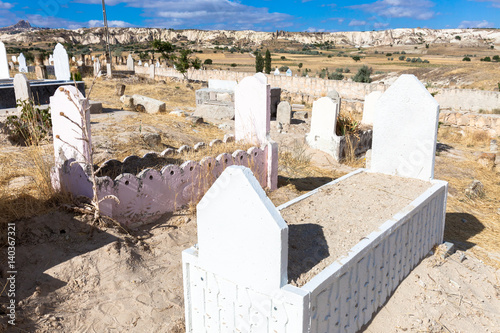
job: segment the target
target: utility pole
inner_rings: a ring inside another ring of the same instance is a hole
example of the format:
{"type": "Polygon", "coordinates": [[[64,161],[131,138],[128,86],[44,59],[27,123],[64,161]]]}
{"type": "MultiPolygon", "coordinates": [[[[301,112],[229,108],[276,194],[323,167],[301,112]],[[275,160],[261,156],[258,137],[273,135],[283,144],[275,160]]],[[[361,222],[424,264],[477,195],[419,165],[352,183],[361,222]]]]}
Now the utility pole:
{"type": "Polygon", "coordinates": [[[109,33],[107,19],[106,11],[105,6],[105,0],[102,0],[103,15],[105,31],[106,33],[106,50],[107,48],[106,60],[107,64],[112,64],[110,49],[109,40],[109,33]]]}

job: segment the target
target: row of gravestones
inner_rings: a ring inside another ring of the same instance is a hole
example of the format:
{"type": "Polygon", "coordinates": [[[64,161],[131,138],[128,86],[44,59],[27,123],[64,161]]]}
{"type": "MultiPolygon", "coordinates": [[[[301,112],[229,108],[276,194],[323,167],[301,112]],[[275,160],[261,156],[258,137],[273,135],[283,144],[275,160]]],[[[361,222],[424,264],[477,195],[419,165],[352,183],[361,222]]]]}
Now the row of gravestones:
{"type": "MultiPolygon", "coordinates": [[[[57,80],[70,80],[71,75],[70,70],[68,54],[62,45],[58,43],[55,48],[53,54],[54,67],[55,75],[57,80]]],[[[8,62],[6,51],[4,43],[0,41],[0,80],[5,79],[10,79],[9,67],[8,62]]],[[[25,57],[21,54],[18,58],[21,73],[24,69],[26,73],[27,71],[25,57]]]]}

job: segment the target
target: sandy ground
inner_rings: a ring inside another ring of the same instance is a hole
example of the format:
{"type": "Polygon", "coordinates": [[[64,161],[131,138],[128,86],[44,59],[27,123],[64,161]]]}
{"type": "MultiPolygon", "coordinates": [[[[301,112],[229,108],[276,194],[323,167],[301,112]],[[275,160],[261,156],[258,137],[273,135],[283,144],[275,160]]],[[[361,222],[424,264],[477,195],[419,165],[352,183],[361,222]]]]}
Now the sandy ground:
{"type": "MultiPolygon", "coordinates": [[[[0,295],[0,332],[184,332],[184,319],[181,256],[181,251],[197,243],[195,213],[188,211],[182,211],[141,228],[130,231],[130,235],[115,227],[90,228],[88,218],[56,208],[52,213],[16,221],[17,310],[16,327],[7,327],[5,321],[7,298],[4,292],[0,295]]],[[[495,253],[495,243],[479,236],[495,239],[497,222],[483,218],[480,212],[464,211],[457,205],[464,187],[475,175],[473,171],[456,168],[453,163],[467,154],[458,148],[442,153],[436,160],[437,178],[451,180],[450,173],[465,180],[451,187],[449,198],[455,200],[447,217],[446,235],[468,240],[467,246],[461,246],[463,251],[445,259],[438,254],[426,258],[403,282],[366,328],[364,332],[500,332],[500,271],[479,259],[477,252],[482,245],[486,253],[495,253]],[[451,215],[464,219],[457,228],[462,229],[464,235],[450,233],[453,227],[451,215]],[[471,215],[477,216],[484,229],[476,230],[471,215]]],[[[273,121],[271,135],[280,145],[280,150],[305,161],[280,165],[280,188],[268,195],[276,206],[350,171],[354,168],[338,164],[323,154],[303,146],[303,139],[311,120],[298,121],[278,132],[273,121]]],[[[120,150],[128,142],[121,142],[118,134],[128,132],[132,134],[121,136],[134,142],[141,139],[141,131],[146,130],[160,134],[164,145],[177,147],[187,134],[192,142],[211,136],[218,137],[222,132],[210,125],[192,126],[184,120],[177,120],[166,114],[155,124],[154,117],[138,119],[134,113],[129,119],[120,119],[121,124],[113,129],[114,118],[93,119],[97,144],[104,160],[120,150]]],[[[3,288],[6,277],[7,247],[0,248],[0,276],[3,288]]],[[[151,149],[142,143],[136,145],[138,154],[151,149]]],[[[1,152],[13,152],[17,147],[3,146],[1,152]]],[[[491,198],[493,209],[498,209],[498,198],[491,198]]],[[[499,183],[496,177],[491,184],[499,183]]]]}

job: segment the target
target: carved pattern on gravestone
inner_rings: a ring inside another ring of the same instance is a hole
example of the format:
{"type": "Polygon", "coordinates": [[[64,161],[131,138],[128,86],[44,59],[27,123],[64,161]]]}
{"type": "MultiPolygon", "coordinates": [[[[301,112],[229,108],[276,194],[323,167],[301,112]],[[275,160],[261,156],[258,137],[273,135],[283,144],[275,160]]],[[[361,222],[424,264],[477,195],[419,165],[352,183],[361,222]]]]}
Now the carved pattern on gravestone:
{"type": "Polygon", "coordinates": [[[269,199],[250,169],[240,166],[229,166],[221,175],[207,192],[197,206],[198,218],[198,238],[200,266],[209,271],[237,284],[265,292],[278,289],[287,284],[288,244],[288,227],[276,208],[269,199]],[[252,260],[240,265],[242,258],[248,258],[251,253],[252,260]],[[220,213],[230,207],[232,212],[225,214],[220,213]],[[255,239],[259,239],[260,246],[255,246],[255,239]],[[239,267],[238,271],[234,269],[235,265],[239,267]]]}
{"type": "Polygon", "coordinates": [[[10,77],[9,68],[8,64],[6,51],[4,43],[0,41],[0,79],[9,79],[10,77]]]}
{"type": "Polygon", "coordinates": [[[244,78],[235,88],[235,134],[236,140],[256,144],[263,144],[267,142],[267,138],[270,130],[270,86],[267,82],[267,77],[260,72],[252,76],[244,78]]]}
{"type": "Polygon", "coordinates": [[[55,48],[53,53],[54,61],[54,67],[55,75],[57,80],[70,80],[71,75],[70,74],[69,58],[65,49],[59,42],[55,48]]]}
{"type": "Polygon", "coordinates": [[[434,175],[434,168],[439,109],[439,105],[420,81],[413,75],[401,75],[378,100],[375,107],[371,169],[376,172],[426,180],[432,179],[434,175]]]}
{"type": "Polygon", "coordinates": [[[18,58],[19,66],[19,72],[22,73],[26,73],[28,72],[28,68],[27,68],[25,56],[21,53],[18,58]]]}

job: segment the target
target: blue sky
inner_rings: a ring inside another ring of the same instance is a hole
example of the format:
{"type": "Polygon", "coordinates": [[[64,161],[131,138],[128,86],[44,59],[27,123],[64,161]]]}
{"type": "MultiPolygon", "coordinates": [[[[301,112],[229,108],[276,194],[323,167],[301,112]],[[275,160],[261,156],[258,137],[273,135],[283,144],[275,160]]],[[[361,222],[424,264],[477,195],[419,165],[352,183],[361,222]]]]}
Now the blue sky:
{"type": "MultiPolygon", "coordinates": [[[[106,0],[107,15],[110,26],[123,27],[153,27],[183,29],[216,29],[272,31],[276,30],[321,32],[326,31],[360,31],[423,27],[436,29],[451,28],[471,28],[500,27],[500,0],[462,0],[450,1],[414,0],[377,0],[341,1],[307,0],[259,0],[255,1],[239,0],[196,0],[184,1],[162,0],[106,0]]],[[[22,19],[27,20],[35,26],[55,28],[73,28],[102,26],[102,11],[101,0],[0,0],[0,26],[8,26],[22,19]]]]}

